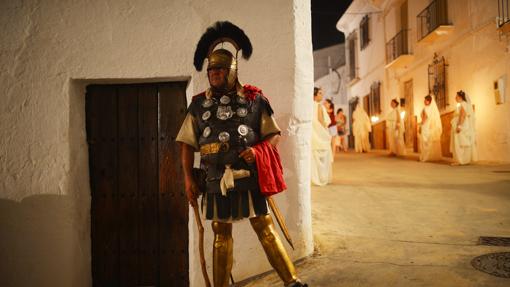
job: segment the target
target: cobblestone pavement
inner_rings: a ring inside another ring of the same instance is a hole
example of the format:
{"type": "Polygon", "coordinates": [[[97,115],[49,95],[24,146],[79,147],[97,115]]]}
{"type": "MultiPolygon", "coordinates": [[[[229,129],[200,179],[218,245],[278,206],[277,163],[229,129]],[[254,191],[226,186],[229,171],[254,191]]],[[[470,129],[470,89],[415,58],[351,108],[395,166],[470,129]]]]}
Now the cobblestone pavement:
{"type": "MultiPolygon", "coordinates": [[[[453,167],[444,163],[420,163],[412,158],[391,158],[380,152],[365,154],[344,153],[336,155],[333,183],[325,187],[314,187],[312,191],[313,229],[317,251],[315,255],[298,263],[299,276],[312,287],[341,286],[485,286],[510,286],[510,279],[495,277],[476,270],[469,264],[474,257],[493,252],[510,251],[510,247],[493,247],[477,245],[479,236],[510,236],[510,165],[483,164],[453,167]]],[[[283,286],[274,272],[243,286],[256,287],[283,286]]]]}

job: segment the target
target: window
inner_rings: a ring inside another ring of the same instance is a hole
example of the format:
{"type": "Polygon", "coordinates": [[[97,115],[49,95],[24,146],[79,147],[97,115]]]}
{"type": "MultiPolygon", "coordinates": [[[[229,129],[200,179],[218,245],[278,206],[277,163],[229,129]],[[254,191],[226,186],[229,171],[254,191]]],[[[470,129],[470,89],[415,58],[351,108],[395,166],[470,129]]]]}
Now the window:
{"type": "Polygon", "coordinates": [[[349,78],[351,81],[355,79],[356,79],[357,75],[356,58],[356,33],[351,33],[347,39],[347,47],[348,51],[347,56],[348,54],[348,66],[349,78]]]}
{"type": "Polygon", "coordinates": [[[370,90],[369,98],[370,97],[369,103],[370,101],[369,114],[371,116],[375,116],[380,115],[382,111],[381,108],[381,83],[379,82],[375,82],[371,85],[370,90]]]}
{"type": "Polygon", "coordinates": [[[365,16],[364,16],[360,23],[359,27],[360,31],[360,49],[362,50],[367,47],[370,41],[369,32],[369,16],[367,15],[365,16]]]}
{"type": "Polygon", "coordinates": [[[429,90],[429,94],[434,95],[439,111],[443,111],[448,107],[447,85],[446,81],[447,73],[447,65],[444,57],[440,57],[435,53],[433,61],[428,67],[428,76],[429,90]]]}
{"type": "Polygon", "coordinates": [[[380,101],[381,95],[381,83],[379,82],[375,82],[371,85],[370,89],[370,93],[362,98],[363,100],[363,106],[368,115],[371,117],[380,115],[382,111],[381,108],[381,99],[380,101]]]}

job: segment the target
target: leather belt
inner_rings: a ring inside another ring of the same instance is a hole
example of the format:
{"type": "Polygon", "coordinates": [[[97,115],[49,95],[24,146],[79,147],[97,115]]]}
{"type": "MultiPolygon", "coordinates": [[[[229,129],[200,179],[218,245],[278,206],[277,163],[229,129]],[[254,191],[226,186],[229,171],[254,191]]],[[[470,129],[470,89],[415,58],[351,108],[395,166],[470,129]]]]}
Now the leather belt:
{"type": "Polygon", "coordinates": [[[230,146],[229,145],[228,143],[221,143],[217,142],[215,143],[211,143],[200,146],[200,154],[203,155],[215,154],[221,152],[226,152],[228,151],[230,146]]]}

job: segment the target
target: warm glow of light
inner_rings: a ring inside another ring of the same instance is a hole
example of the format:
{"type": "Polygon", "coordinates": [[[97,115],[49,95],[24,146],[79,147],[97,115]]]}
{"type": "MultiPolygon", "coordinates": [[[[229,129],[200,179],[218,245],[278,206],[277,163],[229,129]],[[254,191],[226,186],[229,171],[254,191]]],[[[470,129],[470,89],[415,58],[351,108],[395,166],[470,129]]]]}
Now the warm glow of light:
{"type": "Polygon", "coordinates": [[[371,118],[371,122],[374,123],[378,121],[379,121],[379,117],[377,116],[372,116],[371,118]]]}
{"type": "Polygon", "coordinates": [[[400,115],[402,120],[403,118],[404,120],[406,112],[405,111],[401,111],[400,115]]]}
{"type": "Polygon", "coordinates": [[[458,102],[456,105],[456,106],[458,109],[461,105],[462,104],[458,102]]]}

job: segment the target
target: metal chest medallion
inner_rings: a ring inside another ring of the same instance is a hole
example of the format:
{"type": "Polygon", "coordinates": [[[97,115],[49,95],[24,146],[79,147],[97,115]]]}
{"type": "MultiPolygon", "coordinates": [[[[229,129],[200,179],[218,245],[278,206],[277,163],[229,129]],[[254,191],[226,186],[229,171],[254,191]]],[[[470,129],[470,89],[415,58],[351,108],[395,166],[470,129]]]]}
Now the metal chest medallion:
{"type": "Polygon", "coordinates": [[[234,113],[232,110],[231,106],[219,106],[217,110],[217,114],[216,115],[218,119],[222,120],[226,120],[232,117],[234,113]]]}
{"type": "Polygon", "coordinates": [[[220,99],[220,103],[225,104],[223,105],[229,104],[231,100],[229,99],[231,98],[225,95],[223,95],[220,99]]]}
{"type": "Polygon", "coordinates": [[[207,121],[211,116],[211,112],[209,110],[205,111],[202,115],[202,120],[207,121]]]}
{"type": "Polygon", "coordinates": [[[214,103],[212,99],[207,99],[203,101],[202,105],[204,108],[208,108],[212,106],[214,103]]]}
{"type": "Polygon", "coordinates": [[[246,101],[245,97],[238,96],[237,98],[237,102],[240,104],[245,104],[247,103],[247,99],[246,101]]]}
{"type": "Polygon", "coordinates": [[[246,108],[242,107],[241,107],[237,109],[236,112],[237,116],[240,117],[246,117],[248,113],[248,110],[246,108]]]}
{"type": "Polygon", "coordinates": [[[249,130],[248,126],[244,125],[240,125],[238,128],[238,133],[242,136],[246,136],[248,134],[249,130]]]}
{"type": "Polygon", "coordinates": [[[230,134],[227,132],[221,132],[218,137],[218,138],[220,142],[224,143],[228,142],[230,138],[230,134]]]}
{"type": "Polygon", "coordinates": [[[207,138],[211,133],[211,129],[210,127],[206,127],[203,132],[202,136],[205,138],[207,138]]]}

